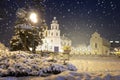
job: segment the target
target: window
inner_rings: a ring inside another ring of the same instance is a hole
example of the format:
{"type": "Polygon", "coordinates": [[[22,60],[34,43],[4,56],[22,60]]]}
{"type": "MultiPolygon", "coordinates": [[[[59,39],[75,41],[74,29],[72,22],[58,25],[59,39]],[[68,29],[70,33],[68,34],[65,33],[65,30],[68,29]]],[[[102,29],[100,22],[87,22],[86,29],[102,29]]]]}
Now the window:
{"type": "Polygon", "coordinates": [[[97,43],[95,43],[95,48],[97,48],[97,43]]]}
{"type": "Polygon", "coordinates": [[[53,42],[53,40],[50,41],[53,42]]]}
{"type": "Polygon", "coordinates": [[[56,28],[57,30],[57,25],[56,28]]]}
{"type": "Polygon", "coordinates": [[[69,47],[69,42],[68,45],[69,47]]]}
{"type": "Polygon", "coordinates": [[[51,36],[53,36],[53,32],[52,31],[51,36]]]}
{"type": "Polygon", "coordinates": [[[47,36],[47,32],[46,30],[45,36],[47,36]]]}
{"type": "Polygon", "coordinates": [[[58,33],[56,33],[56,36],[58,36],[58,33]]]}
{"type": "Polygon", "coordinates": [[[66,45],[66,43],[63,44],[66,45]]]}
{"type": "Polygon", "coordinates": [[[108,51],[105,51],[105,53],[108,53],[108,51]]]}

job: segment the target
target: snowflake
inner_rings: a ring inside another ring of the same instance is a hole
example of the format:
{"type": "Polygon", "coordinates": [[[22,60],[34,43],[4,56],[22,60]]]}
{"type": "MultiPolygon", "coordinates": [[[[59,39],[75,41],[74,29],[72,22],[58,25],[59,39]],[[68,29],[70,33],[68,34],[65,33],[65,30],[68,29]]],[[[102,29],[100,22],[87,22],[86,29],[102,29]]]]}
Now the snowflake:
{"type": "Polygon", "coordinates": [[[100,6],[103,7],[102,3],[100,6]]]}
{"type": "Polygon", "coordinates": [[[92,11],[93,10],[90,10],[86,13],[90,14],[92,11]]]}
{"type": "Polygon", "coordinates": [[[92,25],[88,26],[91,28],[92,28],[92,25]]]}
{"type": "Polygon", "coordinates": [[[70,12],[72,10],[69,9],[66,11],[70,12]]]}
{"type": "Polygon", "coordinates": [[[96,13],[98,10],[99,9],[96,9],[96,13]]]}
{"type": "Polygon", "coordinates": [[[102,1],[102,5],[104,2],[105,1],[102,1]]]}
{"type": "Polygon", "coordinates": [[[110,4],[114,3],[112,2],[111,0],[110,4]]]}
{"type": "Polygon", "coordinates": [[[101,28],[102,27],[105,25],[101,24],[101,28]]]}
{"type": "Polygon", "coordinates": [[[78,2],[77,0],[77,4],[80,4],[79,0],[78,2]]]}
{"type": "Polygon", "coordinates": [[[100,2],[98,2],[98,5],[100,5],[100,2]]]}
{"type": "Polygon", "coordinates": [[[111,7],[114,7],[113,3],[112,5],[111,3],[111,7]]]}
{"type": "Polygon", "coordinates": [[[65,25],[61,25],[64,27],[65,27],[65,25]]]}
{"type": "Polygon", "coordinates": [[[60,7],[64,7],[65,4],[63,2],[60,6],[60,7]]]}
{"type": "Polygon", "coordinates": [[[71,14],[74,14],[74,12],[71,12],[71,14]]]}
{"type": "Polygon", "coordinates": [[[62,16],[64,18],[67,16],[62,16]]]}
{"type": "Polygon", "coordinates": [[[89,10],[87,13],[90,14],[89,10]]]}
{"type": "MultiPolygon", "coordinates": [[[[8,25],[8,23],[5,24],[8,25]]],[[[8,28],[8,27],[7,26],[7,28],[8,28]]]]}
{"type": "Polygon", "coordinates": [[[105,14],[107,12],[104,11],[101,13],[105,14]]]}

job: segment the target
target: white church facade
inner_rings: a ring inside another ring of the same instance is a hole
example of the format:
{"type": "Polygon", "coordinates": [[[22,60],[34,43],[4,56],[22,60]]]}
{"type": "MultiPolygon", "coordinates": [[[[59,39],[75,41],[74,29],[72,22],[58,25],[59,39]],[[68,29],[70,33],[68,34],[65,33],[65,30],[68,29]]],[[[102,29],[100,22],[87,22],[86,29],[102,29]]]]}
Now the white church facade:
{"type": "Polygon", "coordinates": [[[61,33],[59,27],[58,20],[57,22],[56,17],[54,17],[51,24],[50,29],[45,30],[44,35],[43,44],[38,46],[37,49],[37,51],[43,51],[58,52],[63,52],[63,46],[67,45],[65,46],[71,46],[72,42],[72,41],[64,36],[61,36],[61,33]]]}

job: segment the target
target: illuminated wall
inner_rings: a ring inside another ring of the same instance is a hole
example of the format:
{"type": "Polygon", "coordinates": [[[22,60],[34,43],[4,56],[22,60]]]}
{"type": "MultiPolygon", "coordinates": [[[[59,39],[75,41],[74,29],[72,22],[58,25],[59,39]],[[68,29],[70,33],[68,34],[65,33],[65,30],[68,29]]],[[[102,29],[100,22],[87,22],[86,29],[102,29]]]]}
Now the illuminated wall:
{"type": "Polygon", "coordinates": [[[60,31],[58,21],[57,22],[56,17],[54,17],[51,24],[51,29],[50,30],[46,30],[44,33],[45,37],[43,40],[43,42],[42,47],[40,44],[37,48],[37,51],[41,51],[39,50],[45,51],[58,52],[62,52],[63,51],[62,48],[62,43],[68,44],[71,45],[71,40],[69,40],[67,41],[62,39],[60,35],[60,31]]]}
{"type": "Polygon", "coordinates": [[[99,35],[96,31],[94,34],[93,33],[90,40],[91,54],[98,55],[100,55],[105,54],[103,55],[109,54],[110,50],[110,43],[106,40],[100,36],[100,33],[99,35]]]}

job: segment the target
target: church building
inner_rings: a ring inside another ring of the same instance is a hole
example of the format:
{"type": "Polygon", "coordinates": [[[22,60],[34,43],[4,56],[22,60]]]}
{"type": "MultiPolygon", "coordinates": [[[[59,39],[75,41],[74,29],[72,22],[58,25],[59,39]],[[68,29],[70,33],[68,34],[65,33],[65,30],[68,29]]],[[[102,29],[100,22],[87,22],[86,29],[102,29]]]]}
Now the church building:
{"type": "Polygon", "coordinates": [[[110,51],[110,45],[109,41],[108,41],[100,36],[100,33],[99,35],[96,31],[95,33],[93,33],[90,40],[91,54],[96,55],[109,55],[110,51]]]}
{"type": "Polygon", "coordinates": [[[65,45],[64,46],[67,45],[71,46],[71,40],[67,38],[64,38],[59,35],[61,35],[58,22],[55,16],[52,21],[50,29],[45,30],[44,33],[44,35],[45,39],[44,37],[42,47],[40,44],[37,48],[38,52],[40,50],[44,51],[57,52],[63,52],[63,46],[63,42],[65,45]]]}

